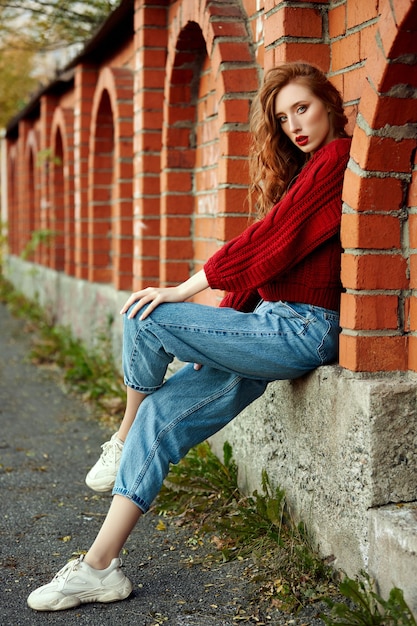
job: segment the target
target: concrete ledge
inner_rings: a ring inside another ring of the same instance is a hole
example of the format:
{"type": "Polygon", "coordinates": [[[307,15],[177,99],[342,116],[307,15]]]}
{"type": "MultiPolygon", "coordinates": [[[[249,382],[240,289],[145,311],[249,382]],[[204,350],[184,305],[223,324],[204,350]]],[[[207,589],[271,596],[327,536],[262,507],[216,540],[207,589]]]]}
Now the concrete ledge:
{"type": "Polygon", "coordinates": [[[224,441],[229,440],[238,463],[241,487],[248,492],[261,488],[261,473],[266,470],[273,484],[281,486],[286,492],[289,505],[296,519],[304,521],[321,555],[332,559],[335,566],[351,576],[368,567],[369,549],[368,511],[391,502],[411,501],[415,499],[417,484],[417,445],[416,384],[401,373],[375,377],[354,374],[335,366],[326,366],[297,381],[281,381],[270,384],[265,394],[222,431],[212,438],[212,446],[220,457],[224,441]]]}
{"type": "Polygon", "coordinates": [[[386,598],[393,587],[397,587],[403,590],[405,599],[413,613],[417,617],[417,502],[404,505],[390,505],[369,512],[369,573],[377,580],[380,594],[386,598]]]}

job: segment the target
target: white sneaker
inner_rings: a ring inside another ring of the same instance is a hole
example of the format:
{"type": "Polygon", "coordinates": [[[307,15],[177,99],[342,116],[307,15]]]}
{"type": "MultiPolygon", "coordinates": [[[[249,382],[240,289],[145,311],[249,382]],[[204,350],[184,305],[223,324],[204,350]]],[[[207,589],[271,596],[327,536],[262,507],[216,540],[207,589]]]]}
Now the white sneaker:
{"type": "Polygon", "coordinates": [[[102,492],[111,491],[114,485],[120,462],[123,447],[123,443],[117,439],[117,432],[110,439],[101,446],[103,451],[99,459],[88,473],[85,480],[86,484],[95,491],[102,492]]]}
{"type": "Polygon", "coordinates": [[[132,582],[120,571],[121,561],[118,557],[113,559],[109,567],[103,570],[96,570],[83,561],[83,555],[77,559],[69,562],[57,573],[51,582],[36,589],[29,596],[27,602],[30,608],[39,611],[54,611],[67,609],[91,602],[101,602],[105,603],[122,600],[128,597],[132,590],[132,582]]]}

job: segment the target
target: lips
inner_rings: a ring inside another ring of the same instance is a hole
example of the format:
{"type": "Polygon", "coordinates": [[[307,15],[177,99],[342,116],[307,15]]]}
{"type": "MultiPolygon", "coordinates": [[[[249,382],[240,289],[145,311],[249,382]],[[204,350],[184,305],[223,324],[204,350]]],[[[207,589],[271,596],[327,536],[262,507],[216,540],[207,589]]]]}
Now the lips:
{"type": "Polygon", "coordinates": [[[300,146],[305,146],[308,142],[308,136],[298,136],[295,138],[295,142],[300,146]]]}

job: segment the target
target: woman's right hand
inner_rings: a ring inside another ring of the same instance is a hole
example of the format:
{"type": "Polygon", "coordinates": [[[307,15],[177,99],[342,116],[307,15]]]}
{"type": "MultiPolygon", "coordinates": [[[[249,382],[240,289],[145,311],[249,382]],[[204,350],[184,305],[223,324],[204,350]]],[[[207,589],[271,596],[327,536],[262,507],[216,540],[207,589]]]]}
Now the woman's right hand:
{"type": "Polygon", "coordinates": [[[181,302],[186,299],[180,285],[175,287],[148,287],[133,293],[132,294],[125,303],[120,312],[122,314],[126,313],[135,302],[137,303],[130,312],[128,316],[129,319],[133,319],[144,306],[148,305],[145,311],[141,314],[140,319],[143,320],[161,303],[174,302],[181,302]]]}
{"type": "Polygon", "coordinates": [[[146,305],[148,305],[146,309],[140,316],[140,320],[144,320],[159,304],[166,303],[183,302],[208,287],[208,282],[203,268],[187,280],[179,285],[174,287],[148,287],[133,293],[125,303],[120,312],[122,314],[126,313],[131,306],[136,302],[137,303],[127,316],[130,319],[134,318],[138,312],[146,305]]]}

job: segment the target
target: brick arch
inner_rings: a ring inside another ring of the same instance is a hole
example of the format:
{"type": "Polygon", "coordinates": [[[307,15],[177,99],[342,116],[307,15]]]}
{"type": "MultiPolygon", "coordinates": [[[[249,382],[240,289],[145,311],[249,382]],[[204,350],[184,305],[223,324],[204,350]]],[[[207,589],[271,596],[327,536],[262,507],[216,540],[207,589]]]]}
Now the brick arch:
{"type": "Polygon", "coordinates": [[[116,289],[132,289],[133,223],[132,216],[133,176],[133,73],[129,68],[105,67],[99,76],[93,98],[91,122],[89,158],[89,205],[88,236],[89,280],[100,282],[112,282],[116,289]]]}
{"type": "Polygon", "coordinates": [[[74,275],[75,268],[74,257],[75,242],[74,237],[75,220],[74,199],[74,138],[73,134],[74,124],[74,117],[72,109],[57,107],[54,112],[51,127],[50,144],[52,152],[50,164],[49,191],[52,219],[51,227],[55,234],[53,238],[50,263],[53,268],[59,271],[63,270],[70,275],[74,275]]]}
{"type": "MultiPolygon", "coordinates": [[[[24,170],[24,174],[26,177],[25,185],[18,192],[22,194],[20,205],[21,210],[18,217],[19,242],[20,246],[19,253],[25,252],[25,248],[30,241],[33,233],[37,228],[42,228],[42,212],[39,216],[39,211],[40,203],[38,197],[39,182],[38,178],[37,157],[39,150],[38,138],[35,130],[31,129],[28,132],[25,145],[24,170]]],[[[48,219],[47,206],[44,209],[44,219],[48,219]]],[[[33,253],[29,258],[33,259],[33,253]]]]}
{"type": "Polygon", "coordinates": [[[357,122],[354,130],[350,161],[346,175],[343,195],[344,205],[342,220],[342,244],[345,249],[342,259],[342,280],[347,292],[342,297],[341,323],[343,327],[340,344],[340,365],[355,371],[387,371],[412,369],[417,372],[417,300],[412,290],[417,287],[417,263],[416,208],[411,207],[412,198],[416,199],[415,154],[416,150],[415,125],[417,121],[417,112],[412,94],[417,84],[417,67],[415,63],[415,42],[417,26],[417,5],[411,2],[395,3],[383,0],[374,49],[365,66],[367,77],[359,105],[357,122]]]}
{"type": "MultiPolygon", "coordinates": [[[[258,78],[245,17],[239,2],[231,1],[221,5],[208,2],[188,3],[176,11],[174,7],[169,16],[170,24],[166,70],[164,120],[161,158],[162,188],[166,190],[161,201],[161,231],[162,235],[160,257],[164,260],[160,268],[160,281],[169,284],[188,277],[190,270],[199,270],[206,258],[216,250],[218,244],[240,232],[247,223],[247,208],[245,204],[248,179],[246,168],[248,145],[247,124],[251,97],[258,87],[258,78]],[[242,69],[245,73],[245,86],[241,83],[242,69]]],[[[203,302],[208,297],[213,301],[213,295],[203,294],[198,299],[203,302]]]]}
{"type": "Polygon", "coordinates": [[[8,210],[7,219],[8,242],[9,248],[11,254],[18,254],[18,217],[15,212],[14,208],[18,205],[18,172],[17,168],[18,164],[17,149],[17,144],[9,142],[7,153],[7,158],[8,162],[7,169],[8,173],[7,196],[7,206],[8,210]]]}

